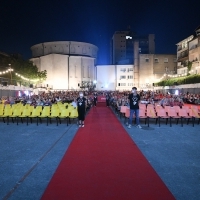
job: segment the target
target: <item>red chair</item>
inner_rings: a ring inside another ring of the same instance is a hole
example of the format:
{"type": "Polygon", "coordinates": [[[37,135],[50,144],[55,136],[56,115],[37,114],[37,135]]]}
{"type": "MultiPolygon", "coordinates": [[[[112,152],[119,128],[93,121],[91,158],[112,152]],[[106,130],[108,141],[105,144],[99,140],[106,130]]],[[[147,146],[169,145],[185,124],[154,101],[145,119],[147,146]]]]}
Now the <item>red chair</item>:
{"type": "Polygon", "coordinates": [[[189,115],[192,117],[193,125],[194,128],[194,123],[195,119],[198,119],[198,125],[200,121],[200,115],[198,111],[198,109],[191,108],[189,115]]]}
{"type": "Polygon", "coordinates": [[[157,120],[158,118],[155,111],[153,107],[152,108],[148,108],[147,110],[147,114],[148,126],[149,128],[149,118],[155,119],[156,120],[156,124],[157,124],[157,120]]]}
{"type": "Polygon", "coordinates": [[[166,119],[166,124],[167,126],[169,116],[167,114],[165,110],[166,109],[158,109],[157,114],[157,115],[159,122],[159,128],[160,126],[160,119],[166,119]]]}
{"type": "Polygon", "coordinates": [[[187,119],[187,125],[189,122],[189,120],[193,117],[189,115],[188,114],[186,110],[186,109],[182,108],[181,110],[180,108],[178,114],[181,119],[181,124],[183,127],[183,119],[187,119]]]}
{"type": "Polygon", "coordinates": [[[178,124],[178,119],[180,119],[180,118],[176,112],[174,108],[173,110],[173,107],[169,107],[171,108],[168,108],[168,116],[170,119],[170,128],[172,124],[171,125],[171,121],[172,117],[173,119],[177,119],[177,123],[175,124],[178,124]]]}
{"type": "Polygon", "coordinates": [[[145,119],[145,125],[146,123],[147,117],[145,109],[140,109],[139,112],[139,118],[141,119],[145,119]]]}

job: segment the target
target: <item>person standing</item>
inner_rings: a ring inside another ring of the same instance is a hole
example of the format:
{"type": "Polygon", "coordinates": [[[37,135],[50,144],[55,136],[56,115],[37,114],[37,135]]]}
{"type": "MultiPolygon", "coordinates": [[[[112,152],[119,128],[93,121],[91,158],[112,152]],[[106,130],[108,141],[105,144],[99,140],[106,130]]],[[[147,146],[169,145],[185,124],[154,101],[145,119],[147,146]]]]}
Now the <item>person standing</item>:
{"type": "Polygon", "coordinates": [[[106,95],[106,106],[109,107],[110,97],[108,93],[106,95]]]}
{"type": "Polygon", "coordinates": [[[133,114],[135,114],[136,120],[136,126],[139,128],[143,128],[140,126],[139,117],[139,105],[140,97],[138,93],[137,95],[137,88],[135,87],[132,88],[132,93],[130,94],[128,98],[130,107],[130,115],[129,119],[128,128],[131,128],[131,126],[133,118],[133,114]]]}
{"type": "Polygon", "coordinates": [[[97,94],[95,92],[93,99],[93,103],[96,108],[97,102],[97,94]]]}
{"type": "Polygon", "coordinates": [[[79,125],[79,127],[84,127],[85,114],[87,105],[87,99],[84,97],[82,92],[80,92],[79,97],[77,99],[78,115],[79,125]]]}

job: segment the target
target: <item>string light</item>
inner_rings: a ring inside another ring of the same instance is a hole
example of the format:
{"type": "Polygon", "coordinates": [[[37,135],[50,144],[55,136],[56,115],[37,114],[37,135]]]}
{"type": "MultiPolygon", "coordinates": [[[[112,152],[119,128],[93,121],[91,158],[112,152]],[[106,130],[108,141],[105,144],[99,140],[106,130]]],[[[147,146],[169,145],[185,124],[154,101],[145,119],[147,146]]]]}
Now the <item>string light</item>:
{"type": "Polygon", "coordinates": [[[18,73],[15,73],[16,75],[17,76],[24,80],[29,81],[36,82],[40,80],[38,79],[30,79],[26,78],[18,73]]]}
{"type": "Polygon", "coordinates": [[[0,74],[6,74],[12,72],[10,71],[14,71],[14,69],[10,68],[9,69],[5,71],[1,71],[0,74]]]}

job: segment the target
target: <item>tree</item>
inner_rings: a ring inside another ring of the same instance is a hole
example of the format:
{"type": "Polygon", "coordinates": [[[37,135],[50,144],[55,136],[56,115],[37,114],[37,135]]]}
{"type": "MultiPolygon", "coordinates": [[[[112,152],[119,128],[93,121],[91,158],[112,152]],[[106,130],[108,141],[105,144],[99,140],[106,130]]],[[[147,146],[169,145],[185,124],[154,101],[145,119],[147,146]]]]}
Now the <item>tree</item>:
{"type": "Polygon", "coordinates": [[[192,66],[192,62],[190,61],[189,60],[187,64],[187,68],[188,70],[187,75],[190,75],[190,73],[192,66]]]}
{"type": "MultiPolygon", "coordinates": [[[[20,57],[11,56],[7,56],[0,54],[0,71],[8,70],[9,64],[11,68],[14,69],[14,73],[12,73],[12,79],[19,81],[23,80],[18,76],[15,74],[17,73],[23,76],[28,79],[33,80],[37,80],[39,81],[38,82],[42,80],[44,81],[47,77],[47,72],[46,70],[42,71],[38,71],[38,69],[36,65],[34,65],[32,61],[26,60],[20,57]]],[[[9,74],[4,74],[6,75],[1,75],[7,78],[9,78],[9,74]]],[[[37,81],[35,82],[36,84],[37,82],[37,81]]]]}

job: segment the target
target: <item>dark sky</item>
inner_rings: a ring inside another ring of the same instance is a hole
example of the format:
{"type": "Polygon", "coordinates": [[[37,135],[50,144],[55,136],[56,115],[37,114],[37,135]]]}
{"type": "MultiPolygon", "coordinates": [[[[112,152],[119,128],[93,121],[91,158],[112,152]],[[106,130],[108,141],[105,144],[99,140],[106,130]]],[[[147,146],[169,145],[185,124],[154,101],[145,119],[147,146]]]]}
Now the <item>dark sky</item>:
{"type": "Polygon", "coordinates": [[[109,56],[110,40],[115,31],[124,30],[130,25],[132,30],[140,35],[149,34],[155,34],[156,49],[156,53],[167,53],[176,54],[176,43],[193,34],[195,29],[200,25],[200,1],[196,0],[191,0],[186,2],[181,0],[139,0],[138,2],[131,0],[54,0],[6,0],[2,0],[0,4],[0,51],[11,53],[21,53],[25,59],[31,58],[31,52],[30,47],[38,43],[54,41],[73,41],[88,42],[98,46],[99,50],[97,64],[109,64],[109,56]]]}

